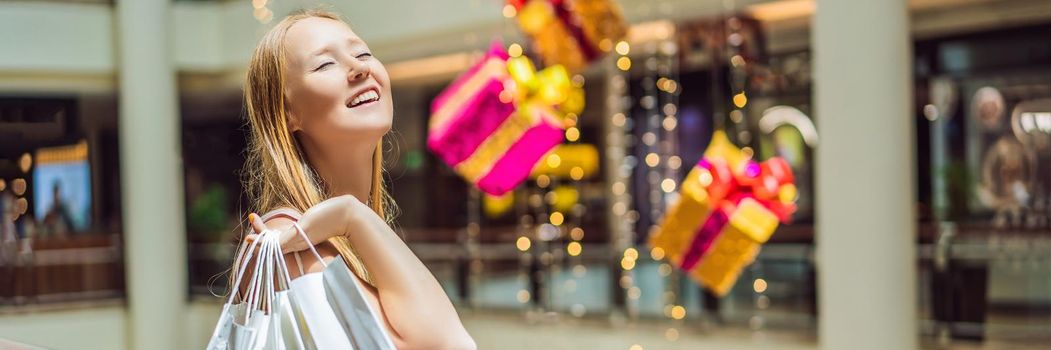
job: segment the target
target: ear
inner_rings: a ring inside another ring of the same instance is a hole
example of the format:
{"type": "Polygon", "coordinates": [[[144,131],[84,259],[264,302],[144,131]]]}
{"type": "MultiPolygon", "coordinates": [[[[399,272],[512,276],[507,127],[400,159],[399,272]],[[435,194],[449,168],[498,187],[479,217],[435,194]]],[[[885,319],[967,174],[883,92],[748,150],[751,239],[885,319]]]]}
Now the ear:
{"type": "Polygon", "coordinates": [[[286,126],[290,132],[290,133],[294,133],[300,130],[302,125],[301,120],[295,113],[293,113],[291,104],[286,89],[283,102],[286,118],[286,126]]]}
{"type": "Polygon", "coordinates": [[[292,112],[290,108],[286,108],[287,122],[287,127],[291,134],[301,130],[301,119],[296,115],[292,112]]]}

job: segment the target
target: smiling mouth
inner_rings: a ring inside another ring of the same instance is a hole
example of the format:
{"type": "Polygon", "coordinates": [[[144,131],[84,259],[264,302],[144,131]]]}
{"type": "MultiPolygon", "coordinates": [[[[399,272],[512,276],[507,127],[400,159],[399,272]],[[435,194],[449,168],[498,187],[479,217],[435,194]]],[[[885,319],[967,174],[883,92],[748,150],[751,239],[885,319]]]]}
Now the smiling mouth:
{"type": "Polygon", "coordinates": [[[347,105],[349,108],[353,108],[368,104],[374,102],[378,101],[380,97],[378,90],[374,88],[370,88],[360,93],[351,99],[347,105]]]}

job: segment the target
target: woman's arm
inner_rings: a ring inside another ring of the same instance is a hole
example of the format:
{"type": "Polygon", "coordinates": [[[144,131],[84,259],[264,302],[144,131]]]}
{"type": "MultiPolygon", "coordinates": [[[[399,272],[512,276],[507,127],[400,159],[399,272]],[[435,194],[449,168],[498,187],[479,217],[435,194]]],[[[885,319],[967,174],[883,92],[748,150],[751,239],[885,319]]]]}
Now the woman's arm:
{"type": "MultiPolygon", "coordinates": [[[[310,239],[310,244],[317,244],[340,234],[348,238],[373,278],[384,315],[400,339],[399,343],[410,349],[475,349],[476,345],[463,326],[452,304],[438,282],[422,263],[384,221],[368,207],[353,197],[348,195],[329,199],[307,210],[299,222],[310,239]]],[[[286,251],[299,251],[307,248],[307,244],[293,230],[285,230],[282,236],[283,246],[286,251]]]]}

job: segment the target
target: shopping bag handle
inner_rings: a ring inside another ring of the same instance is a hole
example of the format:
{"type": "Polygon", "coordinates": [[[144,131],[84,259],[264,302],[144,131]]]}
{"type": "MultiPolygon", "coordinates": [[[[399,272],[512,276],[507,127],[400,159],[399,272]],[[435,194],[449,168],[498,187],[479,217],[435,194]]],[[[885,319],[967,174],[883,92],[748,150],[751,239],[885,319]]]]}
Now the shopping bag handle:
{"type": "MultiPolygon", "coordinates": [[[[315,257],[322,265],[323,267],[327,267],[327,264],[322,258],[314,246],[310,241],[308,236],[306,235],[305,231],[298,223],[298,221],[294,221],[293,225],[297,232],[301,237],[307,244],[309,249],[315,257]]],[[[302,268],[302,266],[299,267],[302,268]]]]}
{"type": "Polygon", "coordinates": [[[247,268],[248,262],[251,260],[252,254],[259,243],[258,239],[249,244],[248,243],[248,248],[242,251],[242,255],[237,258],[240,263],[240,267],[235,279],[230,287],[234,290],[231,292],[227,303],[232,304],[235,297],[239,292],[240,288],[239,288],[247,268]]]}

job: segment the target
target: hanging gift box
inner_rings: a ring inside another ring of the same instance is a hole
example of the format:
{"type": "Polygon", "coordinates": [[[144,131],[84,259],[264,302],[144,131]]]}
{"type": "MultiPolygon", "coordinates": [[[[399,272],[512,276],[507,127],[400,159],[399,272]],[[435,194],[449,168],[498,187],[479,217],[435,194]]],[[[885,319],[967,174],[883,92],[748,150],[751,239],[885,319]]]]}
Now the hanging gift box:
{"type": "MultiPolygon", "coordinates": [[[[563,135],[563,124],[552,105],[527,99],[529,89],[512,78],[508,66],[508,56],[501,44],[494,44],[486,56],[477,64],[456,80],[433,101],[429,124],[428,147],[460,175],[486,193],[493,195],[501,195],[511,190],[525,179],[538,161],[549,151],[561,142],[563,135]]],[[[543,79],[536,83],[536,89],[545,89],[543,79]]]]}
{"type": "Polygon", "coordinates": [[[790,167],[783,159],[775,157],[760,163],[751,160],[730,142],[724,132],[717,131],[703,157],[689,173],[680,187],[679,199],[669,207],[657,230],[650,237],[651,246],[664,252],[666,258],[702,285],[717,295],[725,295],[734,284],[743,268],[753,261],[762,246],[773,233],[780,222],[789,222],[795,207],[796,190],[790,167]]]}
{"type": "Polygon", "coordinates": [[[517,8],[517,16],[520,28],[531,38],[535,51],[539,53],[547,65],[562,64],[572,71],[582,71],[591,62],[597,59],[610,50],[614,43],[623,39],[627,32],[627,25],[617,4],[609,0],[512,0],[507,3],[517,8]]]}

